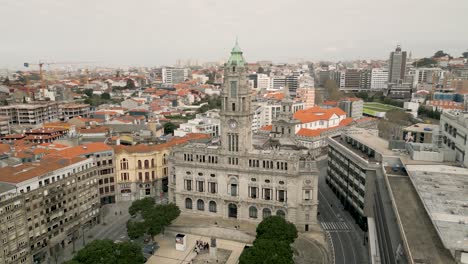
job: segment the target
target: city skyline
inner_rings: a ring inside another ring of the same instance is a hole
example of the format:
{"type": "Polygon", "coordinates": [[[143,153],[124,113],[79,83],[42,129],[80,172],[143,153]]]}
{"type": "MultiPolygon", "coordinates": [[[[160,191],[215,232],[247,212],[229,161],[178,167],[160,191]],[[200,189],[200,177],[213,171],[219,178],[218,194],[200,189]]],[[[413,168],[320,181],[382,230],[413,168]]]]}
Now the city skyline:
{"type": "Polygon", "coordinates": [[[255,1],[251,3],[220,3],[209,1],[189,2],[183,6],[177,3],[141,1],[136,4],[126,4],[121,1],[82,2],[66,4],[49,0],[38,3],[31,1],[4,1],[0,15],[0,27],[4,33],[0,45],[0,68],[21,69],[24,62],[51,61],[98,61],[100,65],[115,66],[141,66],[172,65],[179,59],[192,59],[202,61],[218,61],[224,59],[224,50],[238,35],[242,49],[246,51],[251,61],[270,60],[277,62],[291,62],[299,59],[316,60],[386,59],[389,51],[399,44],[414,57],[430,56],[438,50],[443,50],[453,56],[460,56],[467,48],[468,37],[455,25],[468,23],[468,18],[462,15],[468,4],[462,0],[447,7],[443,1],[395,1],[377,4],[368,0],[360,0],[358,4],[345,1],[330,3],[310,3],[303,1],[272,3],[264,1],[255,1]],[[440,18],[428,20],[428,16],[440,18]]]}

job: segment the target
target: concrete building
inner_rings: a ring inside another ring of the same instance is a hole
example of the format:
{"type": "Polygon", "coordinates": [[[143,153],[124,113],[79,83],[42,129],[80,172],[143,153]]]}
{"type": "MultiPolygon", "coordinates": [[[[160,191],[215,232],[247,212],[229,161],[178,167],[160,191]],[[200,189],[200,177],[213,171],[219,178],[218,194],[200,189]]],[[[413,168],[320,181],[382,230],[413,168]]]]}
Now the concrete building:
{"type": "Polygon", "coordinates": [[[407,53],[406,51],[402,51],[400,46],[398,45],[396,49],[392,52],[390,53],[389,64],[389,68],[388,83],[395,83],[393,84],[399,83],[405,80],[406,68],[406,63],[407,53]]]}
{"type": "Polygon", "coordinates": [[[7,116],[0,116],[0,137],[3,136],[10,134],[11,130],[10,129],[10,118],[7,116]]]}
{"type": "Polygon", "coordinates": [[[264,74],[257,74],[257,86],[258,90],[263,91],[265,91],[269,89],[271,85],[271,79],[268,75],[264,74]]]}
{"type": "Polygon", "coordinates": [[[384,93],[390,98],[393,99],[404,99],[408,100],[411,99],[412,95],[412,87],[410,83],[397,83],[399,84],[393,83],[389,83],[388,88],[384,93]]]}
{"type": "Polygon", "coordinates": [[[59,107],[60,118],[63,120],[67,120],[77,116],[84,117],[89,117],[90,115],[90,105],[88,104],[60,104],[59,107]]]}
{"type": "MultiPolygon", "coordinates": [[[[21,259],[30,259],[34,261],[43,261],[47,254],[52,254],[78,238],[79,233],[83,234],[83,230],[99,220],[99,198],[97,190],[97,172],[93,158],[82,158],[76,157],[69,159],[44,159],[38,163],[28,163],[12,167],[5,167],[0,169],[0,184],[2,192],[0,196],[20,196],[20,202],[16,201],[16,205],[24,207],[25,213],[20,210],[15,221],[8,221],[0,224],[3,230],[11,230],[10,225],[24,226],[27,230],[24,240],[17,246],[22,249],[26,247],[27,249],[23,255],[17,255],[21,259]]],[[[23,234],[19,231],[18,237],[23,234]]],[[[10,239],[15,236],[11,234],[10,239]]]]}
{"type": "Polygon", "coordinates": [[[10,124],[21,125],[38,125],[49,122],[53,121],[57,121],[59,117],[59,107],[57,102],[46,102],[48,103],[26,104],[16,104],[5,106],[0,106],[0,116],[8,116],[10,119],[10,124]]]}
{"type": "MultiPolygon", "coordinates": [[[[278,215],[295,224],[298,230],[302,232],[310,230],[311,225],[316,224],[318,185],[318,171],[313,156],[305,150],[301,150],[286,132],[275,139],[266,141],[265,149],[253,147],[251,126],[254,110],[251,105],[251,92],[247,84],[247,66],[237,42],[224,68],[225,76],[221,94],[222,102],[221,113],[221,144],[198,144],[194,143],[174,148],[170,158],[169,201],[176,203],[184,214],[217,217],[227,219],[238,219],[258,223],[263,219],[271,215],[278,215]]],[[[291,105],[282,104],[280,117],[289,115],[291,117],[282,120],[287,123],[292,117],[291,105]]]]}
{"type": "Polygon", "coordinates": [[[367,70],[350,69],[346,69],[348,70],[341,72],[340,78],[339,85],[340,90],[347,91],[354,91],[369,90],[371,86],[371,72],[367,70]]]}
{"type": "Polygon", "coordinates": [[[439,126],[437,125],[421,123],[418,123],[403,129],[403,136],[402,138],[407,142],[421,143],[425,143],[429,144],[433,142],[433,132],[439,130],[439,126]]]}
{"type": "Polygon", "coordinates": [[[440,125],[440,130],[443,141],[443,148],[450,150],[455,153],[455,157],[458,162],[463,166],[468,167],[468,155],[465,154],[468,152],[467,136],[468,138],[468,113],[454,110],[455,111],[444,111],[441,116],[440,125]]]}
{"type": "Polygon", "coordinates": [[[182,123],[174,132],[174,136],[183,137],[190,133],[201,133],[210,135],[212,137],[218,137],[220,129],[220,118],[218,109],[214,109],[204,113],[196,114],[195,118],[186,122],[188,123],[182,123]]]}
{"type": "Polygon", "coordinates": [[[191,73],[189,69],[185,68],[180,68],[164,67],[166,68],[162,68],[162,79],[163,83],[168,84],[175,84],[185,82],[185,80],[189,79],[191,73]]]}
{"type": "Polygon", "coordinates": [[[346,112],[346,116],[354,119],[358,119],[362,118],[363,114],[363,110],[364,104],[363,100],[359,98],[353,98],[347,97],[349,98],[342,98],[338,103],[338,107],[344,111],[346,112]]]}
{"type": "Polygon", "coordinates": [[[101,205],[112,203],[116,202],[115,195],[116,188],[115,169],[115,161],[114,150],[112,147],[101,142],[94,142],[64,149],[48,155],[48,157],[56,157],[57,159],[64,158],[71,158],[75,157],[90,158],[90,157],[94,159],[96,168],[98,174],[97,177],[98,183],[97,187],[99,190],[99,198],[101,205]]]}
{"type": "Polygon", "coordinates": [[[387,88],[388,86],[389,71],[385,68],[373,68],[371,72],[371,84],[370,88],[373,90],[382,90],[387,88]]]}

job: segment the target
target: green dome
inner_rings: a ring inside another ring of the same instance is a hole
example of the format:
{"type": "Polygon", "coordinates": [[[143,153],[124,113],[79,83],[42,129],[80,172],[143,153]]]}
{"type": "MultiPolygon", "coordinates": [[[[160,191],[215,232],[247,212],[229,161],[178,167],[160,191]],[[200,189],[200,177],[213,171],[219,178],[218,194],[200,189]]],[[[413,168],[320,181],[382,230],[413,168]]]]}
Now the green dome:
{"type": "Polygon", "coordinates": [[[242,55],[243,53],[238,44],[238,42],[236,38],[236,42],[234,47],[232,48],[231,55],[227,63],[228,65],[243,66],[246,64],[245,60],[242,55]]]}

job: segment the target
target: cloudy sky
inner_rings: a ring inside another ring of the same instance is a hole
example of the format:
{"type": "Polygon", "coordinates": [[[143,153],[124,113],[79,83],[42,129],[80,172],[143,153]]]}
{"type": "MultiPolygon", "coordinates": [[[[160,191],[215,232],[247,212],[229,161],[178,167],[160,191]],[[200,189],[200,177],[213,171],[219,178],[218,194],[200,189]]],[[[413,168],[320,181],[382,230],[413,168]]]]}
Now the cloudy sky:
{"type": "Polygon", "coordinates": [[[386,58],[396,44],[401,44],[404,50],[412,51],[413,57],[428,56],[440,49],[457,56],[468,49],[467,17],[468,0],[343,0],[322,1],[302,0],[239,0],[235,1],[211,0],[0,0],[0,68],[11,67],[16,68],[26,61],[35,62],[39,60],[60,61],[95,61],[114,66],[147,66],[167,64],[174,64],[177,59],[197,59],[201,61],[215,61],[226,58],[237,36],[248,61],[269,60],[279,62],[296,60],[300,58],[316,60],[321,59],[336,60],[386,58]]]}

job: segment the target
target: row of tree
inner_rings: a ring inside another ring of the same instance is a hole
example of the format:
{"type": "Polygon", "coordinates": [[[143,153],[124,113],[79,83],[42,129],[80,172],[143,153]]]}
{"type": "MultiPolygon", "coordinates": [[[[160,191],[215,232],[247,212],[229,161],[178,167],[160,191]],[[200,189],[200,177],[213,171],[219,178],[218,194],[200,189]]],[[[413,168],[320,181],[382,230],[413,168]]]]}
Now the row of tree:
{"type": "Polygon", "coordinates": [[[146,261],[140,246],[131,242],[124,242],[116,243],[111,240],[105,239],[107,240],[95,240],[88,244],[82,249],[76,253],[72,260],[65,263],[66,264],[94,264],[98,263],[105,264],[142,264],[146,261]]]}
{"type": "MultiPolygon", "coordinates": [[[[438,50],[432,57],[426,57],[418,60],[413,63],[413,66],[418,67],[435,67],[437,63],[436,59],[447,56],[451,59],[454,58],[449,54],[447,53],[442,50],[438,50]]],[[[462,57],[467,58],[468,58],[468,51],[462,53],[462,57]]]]}
{"type": "Polygon", "coordinates": [[[256,228],[257,235],[252,247],[244,250],[239,260],[239,264],[263,263],[274,264],[293,264],[293,253],[291,245],[297,237],[297,230],[294,224],[287,221],[282,217],[278,216],[271,216],[264,219],[256,228]]]}
{"type": "Polygon", "coordinates": [[[180,215],[180,209],[175,204],[161,205],[155,205],[153,198],[146,198],[144,199],[133,202],[129,209],[130,214],[134,220],[130,219],[127,223],[127,232],[130,239],[136,239],[141,237],[144,235],[148,235],[152,238],[163,231],[166,226],[170,225],[172,221],[180,215]],[[141,218],[137,217],[141,215],[141,218]]]}

